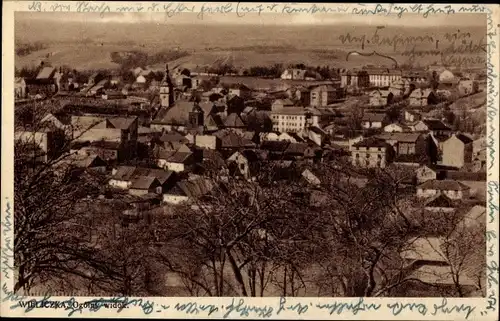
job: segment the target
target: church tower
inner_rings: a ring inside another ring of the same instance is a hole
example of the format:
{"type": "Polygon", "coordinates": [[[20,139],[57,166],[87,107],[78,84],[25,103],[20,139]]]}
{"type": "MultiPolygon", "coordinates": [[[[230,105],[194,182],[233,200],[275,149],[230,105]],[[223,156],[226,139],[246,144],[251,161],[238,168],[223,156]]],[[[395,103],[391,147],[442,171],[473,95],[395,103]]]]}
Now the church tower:
{"type": "Polygon", "coordinates": [[[197,103],[195,103],[192,110],[189,113],[189,124],[191,128],[197,128],[201,126],[204,126],[204,112],[199,106],[197,103]]]}
{"type": "Polygon", "coordinates": [[[160,85],[160,103],[161,107],[172,107],[174,103],[174,94],[173,85],[170,76],[169,72],[168,63],[166,66],[165,75],[160,85]]]}

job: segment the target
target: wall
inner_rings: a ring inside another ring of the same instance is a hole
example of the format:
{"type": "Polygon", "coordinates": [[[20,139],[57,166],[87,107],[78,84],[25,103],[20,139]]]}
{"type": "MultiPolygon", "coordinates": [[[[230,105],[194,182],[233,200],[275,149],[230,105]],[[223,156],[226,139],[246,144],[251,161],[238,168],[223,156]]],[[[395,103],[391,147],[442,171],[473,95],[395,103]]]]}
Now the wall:
{"type": "Polygon", "coordinates": [[[418,188],[417,191],[417,197],[427,198],[430,197],[438,195],[438,191],[436,190],[429,189],[423,190],[425,189],[418,188]]]}
{"type": "Polygon", "coordinates": [[[444,195],[445,195],[451,199],[459,199],[468,198],[469,194],[468,191],[443,191],[444,195]]]}
{"type": "Polygon", "coordinates": [[[138,196],[146,195],[149,191],[148,190],[138,189],[129,189],[129,194],[133,195],[138,196]]]}
{"type": "Polygon", "coordinates": [[[353,147],[351,154],[351,161],[354,166],[367,167],[377,167],[384,168],[386,165],[386,160],[387,156],[385,147],[380,150],[376,147],[372,148],[359,147],[359,148],[353,147]],[[368,161],[368,164],[365,162],[368,161]],[[359,155],[359,157],[356,156],[359,155]]]}
{"type": "Polygon", "coordinates": [[[189,141],[197,146],[202,148],[213,149],[217,149],[217,145],[218,140],[216,136],[206,135],[199,135],[192,137],[193,141],[189,141]]]}
{"type": "Polygon", "coordinates": [[[436,179],[436,172],[427,167],[422,167],[418,169],[417,168],[416,173],[417,181],[419,184],[427,181],[436,179]]]}
{"type": "Polygon", "coordinates": [[[108,183],[110,186],[122,189],[127,189],[130,187],[131,183],[132,182],[127,181],[123,181],[119,180],[111,179],[108,183]]]}
{"type": "Polygon", "coordinates": [[[185,168],[184,164],[180,163],[172,163],[162,159],[159,159],[157,163],[158,166],[165,169],[177,172],[182,172],[186,169],[185,168]]]}
{"type": "Polygon", "coordinates": [[[464,157],[465,155],[464,144],[456,138],[453,137],[442,143],[442,165],[455,167],[460,168],[464,166],[464,157]]]}
{"type": "Polygon", "coordinates": [[[170,204],[180,204],[180,203],[188,201],[190,199],[186,196],[176,195],[167,194],[163,194],[163,202],[170,204]]]}
{"type": "Polygon", "coordinates": [[[487,185],[485,181],[459,181],[471,188],[469,192],[471,197],[472,196],[477,198],[480,200],[486,200],[486,193],[487,185]]]}
{"type": "Polygon", "coordinates": [[[385,126],[384,129],[385,132],[403,132],[402,128],[399,125],[395,124],[392,124],[385,126]]]}

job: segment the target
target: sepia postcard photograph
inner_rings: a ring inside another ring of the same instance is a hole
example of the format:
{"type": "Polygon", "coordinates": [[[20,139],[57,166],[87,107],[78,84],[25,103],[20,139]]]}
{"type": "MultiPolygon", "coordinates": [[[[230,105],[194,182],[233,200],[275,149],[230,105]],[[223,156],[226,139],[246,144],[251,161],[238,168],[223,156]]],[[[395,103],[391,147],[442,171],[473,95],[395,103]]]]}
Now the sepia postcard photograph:
{"type": "Polygon", "coordinates": [[[4,31],[2,98],[2,195],[2,315],[38,315],[124,316],[130,306],[139,307],[140,315],[190,317],[276,318],[281,311],[290,318],[373,318],[380,314],[388,320],[405,311],[412,318],[491,320],[498,314],[498,152],[498,8],[491,5],[298,4],[286,3],[180,3],[72,1],[18,1],[3,11],[10,31],[4,31]]]}

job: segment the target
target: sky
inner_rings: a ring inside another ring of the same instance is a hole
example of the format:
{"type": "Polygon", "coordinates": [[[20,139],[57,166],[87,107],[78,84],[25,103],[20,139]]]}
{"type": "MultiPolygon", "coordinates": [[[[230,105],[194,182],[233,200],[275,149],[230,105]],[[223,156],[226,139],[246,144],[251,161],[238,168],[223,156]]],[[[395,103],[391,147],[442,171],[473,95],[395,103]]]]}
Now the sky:
{"type": "Polygon", "coordinates": [[[395,25],[415,27],[420,26],[424,27],[447,26],[485,26],[486,20],[480,18],[479,14],[434,15],[424,19],[421,15],[405,14],[403,18],[382,16],[357,16],[346,14],[336,14],[332,13],[326,14],[280,14],[268,13],[259,15],[255,14],[246,14],[244,18],[239,18],[235,13],[223,14],[204,14],[202,20],[194,13],[183,13],[168,18],[165,13],[106,13],[102,15],[95,13],[39,13],[17,12],[15,20],[28,21],[32,19],[40,20],[84,22],[91,23],[138,23],[153,22],[164,24],[237,24],[291,25],[327,25],[342,24],[365,25],[371,24],[376,25],[395,25]]]}

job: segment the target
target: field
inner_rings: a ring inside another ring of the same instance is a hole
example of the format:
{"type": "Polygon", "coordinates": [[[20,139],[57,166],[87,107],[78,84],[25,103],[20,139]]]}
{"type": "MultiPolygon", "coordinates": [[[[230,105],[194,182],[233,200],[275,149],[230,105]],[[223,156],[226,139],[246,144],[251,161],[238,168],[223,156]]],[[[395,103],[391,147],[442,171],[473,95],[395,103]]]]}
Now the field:
{"type": "MultiPolygon", "coordinates": [[[[350,51],[354,50],[370,53],[376,50],[379,53],[389,55],[402,64],[408,61],[409,55],[401,55],[405,51],[411,51],[414,47],[418,50],[432,50],[437,39],[443,47],[450,43],[450,35],[457,31],[456,28],[442,28],[388,27],[378,31],[382,44],[371,45],[367,40],[371,39],[376,28],[369,26],[312,26],[204,25],[181,25],[145,23],[138,24],[118,23],[101,23],[61,22],[49,20],[29,20],[18,17],[15,23],[15,42],[21,44],[40,42],[47,48],[26,55],[16,57],[16,67],[36,65],[43,59],[56,65],[65,64],[77,69],[116,68],[118,64],[111,62],[111,52],[137,50],[150,54],[166,50],[179,50],[186,51],[191,55],[170,63],[187,67],[202,66],[211,66],[215,63],[230,63],[239,68],[262,65],[301,63],[312,66],[327,65],[337,68],[349,68],[367,64],[393,64],[388,59],[374,56],[370,57],[353,56],[346,62],[346,54],[350,51]],[[366,43],[362,49],[362,42],[366,43]]],[[[439,56],[424,53],[415,57],[415,64],[423,66],[442,60],[439,56]]],[[[485,34],[485,30],[475,27],[468,30],[471,40],[478,42],[485,34]]],[[[462,56],[484,57],[484,53],[466,53],[462,56]]],[[[152,68],[163,68],[163,64],[157,64],[152,68]]]]}

